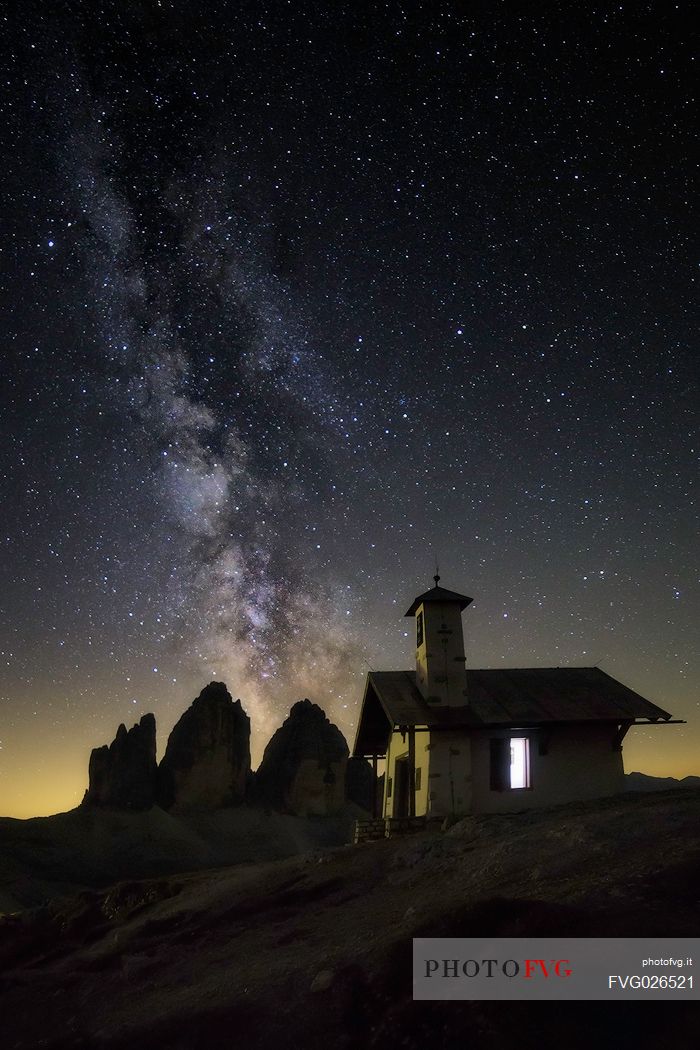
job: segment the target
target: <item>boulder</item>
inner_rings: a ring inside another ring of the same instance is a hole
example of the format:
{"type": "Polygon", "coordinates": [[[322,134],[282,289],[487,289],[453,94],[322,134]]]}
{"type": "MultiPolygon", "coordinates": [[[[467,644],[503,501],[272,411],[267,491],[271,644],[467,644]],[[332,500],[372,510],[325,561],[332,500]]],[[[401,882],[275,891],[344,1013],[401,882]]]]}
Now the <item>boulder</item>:
{"type": "Polygon", "coordinates": [[[353,757],[348,760],[346,772],[346,799],[372,814],[376,796],[378,806],[380,802],[377,781],[371,763],[366,759],[353,757]]]}
{"type": "Polygon", "coordinates": [[[107,806],[131,810],[142,810],[150,808],[154,804],[157,772],[156,757],[156,722],[153,714],[146,714],[129,732],[122,723],[111,745],[94,749],[91,753],[89,764],[89,785],[83,803],[99,806],[107,806]]]}
{"type": "Polygon", "coordinates": [[[329,721],[322,709],[307,699],[293,705],[289,716],[268,743],[255,778],[257,800],[277,810],[302,816],[334,814],[342,810],[345,802],[345,774],[349,748],[341,731],[329,721]]]}
{"type": "Polygon", "coordinates": [[[206,686],[173,728],[158,773],[157,797],[159,805],[165,809],[217,809],[243,802],[250,769],[250,720],[238,699],[234,702],[224,683],[213,682],[206,686]]]}

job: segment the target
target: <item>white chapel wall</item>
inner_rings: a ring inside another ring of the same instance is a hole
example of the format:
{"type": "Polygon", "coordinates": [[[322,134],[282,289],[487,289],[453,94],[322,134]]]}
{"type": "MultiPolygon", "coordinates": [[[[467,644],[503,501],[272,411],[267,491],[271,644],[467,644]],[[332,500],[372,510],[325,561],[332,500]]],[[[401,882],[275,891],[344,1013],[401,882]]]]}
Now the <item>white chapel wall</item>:
{"type": "Polygon", "coordinates": [[[622,753],[612,749],[612,741],[616,731],[615,723],[605,724],[581,724],[526,731],[507,729],[473,734],[471,748],[473,772],[473,809],[475,813],[504,812],[558,804],[575,800],[609,796],[624,790],[624,773],[622,753]],[[527,735],[530,739],[531,787],[498,791],[490,790],[490,737],[527,735]],[[540,756],[538,742],[540,734],[548,737],[546,754],[540,756]]]}

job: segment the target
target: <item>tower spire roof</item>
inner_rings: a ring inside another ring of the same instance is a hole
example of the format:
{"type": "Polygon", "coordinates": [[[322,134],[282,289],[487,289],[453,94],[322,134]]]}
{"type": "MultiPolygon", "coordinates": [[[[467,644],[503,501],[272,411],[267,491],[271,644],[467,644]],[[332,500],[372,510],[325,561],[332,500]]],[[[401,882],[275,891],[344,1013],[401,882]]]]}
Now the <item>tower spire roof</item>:
{"type": "Polygon", "coordinates": [[[429,602],[438,602],[447,603],[452,602],[459,603],[460,611],[464,610],[472,602],[472,598],[444,588],[439,586],[440,575],[437,572],[434,577],[435,583],[434,587],[416,597],[412,603],[405,616],[415,616],[417,610],[420,605],[429,602]]]}

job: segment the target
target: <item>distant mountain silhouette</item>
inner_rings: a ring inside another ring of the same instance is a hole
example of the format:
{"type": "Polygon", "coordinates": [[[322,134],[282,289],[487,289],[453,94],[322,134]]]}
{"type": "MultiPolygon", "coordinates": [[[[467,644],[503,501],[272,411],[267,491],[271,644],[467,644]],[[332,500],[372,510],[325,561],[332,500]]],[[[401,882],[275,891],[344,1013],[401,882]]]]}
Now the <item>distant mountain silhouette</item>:
{"type": "Polygon", "coordinates": [[[268,743],[259,770],[250,771],[250,720],[239,700],[234,701],[224,682],[211,682],[204,688],[172,729],[160,766],[156,762],[156,723],[153,714],[147,714],[130,731],[120,724],[113,743],[92,750],[89,765],[89,785],[81,805],[91,808],[104,808],[126,812],[146,812],[157,806],[171,813],[211,812],[245,803],[297,816],[340,816],[351,802],[372,809],[375,774],[366,759],[348,759],[349,747],[343,735],[319,707],[306,698],[294,704],[287,718],[268,743]]]}
{"type": "Polygon", "coordinates": [[[672,777],[656,777],[638,772],[632,772],[625,775],[625,782],[627,790],[640,791],[658,791],[679,788],[700,788],[700,776],[689,775],[679,780],[672,777]]]}

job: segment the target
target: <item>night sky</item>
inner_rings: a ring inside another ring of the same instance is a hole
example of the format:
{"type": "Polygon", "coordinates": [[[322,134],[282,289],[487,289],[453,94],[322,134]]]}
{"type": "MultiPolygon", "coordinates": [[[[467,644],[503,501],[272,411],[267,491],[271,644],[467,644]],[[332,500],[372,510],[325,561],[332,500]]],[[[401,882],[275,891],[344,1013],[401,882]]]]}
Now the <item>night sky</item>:
{"type": "Polygon", "coordinates": [[[70,808],[83,797],[90,748],[111,741],[118,724],[155,712],[161,753],[174,722],[208,680],[224,680],[252,717],[254,762],[295,699],[315,699],[352,741],[367,670],[413,667],[413,622],[402,615],[439,566],[443,585],[475,597],[464,618],[470,667],[598,665],[689,724],[632,731],[625,740],[625,768],[667,775],[699,774],[698,351],[695,345],[697,248],[693,246],[694,66],[686,32],[694,7],[684,4],[355,3],[351,4],[138,2],[42,4],[29,0],[4,19],[2,51],[2,556],[0,586],[0,813],[24,816],[70,808]]]}

